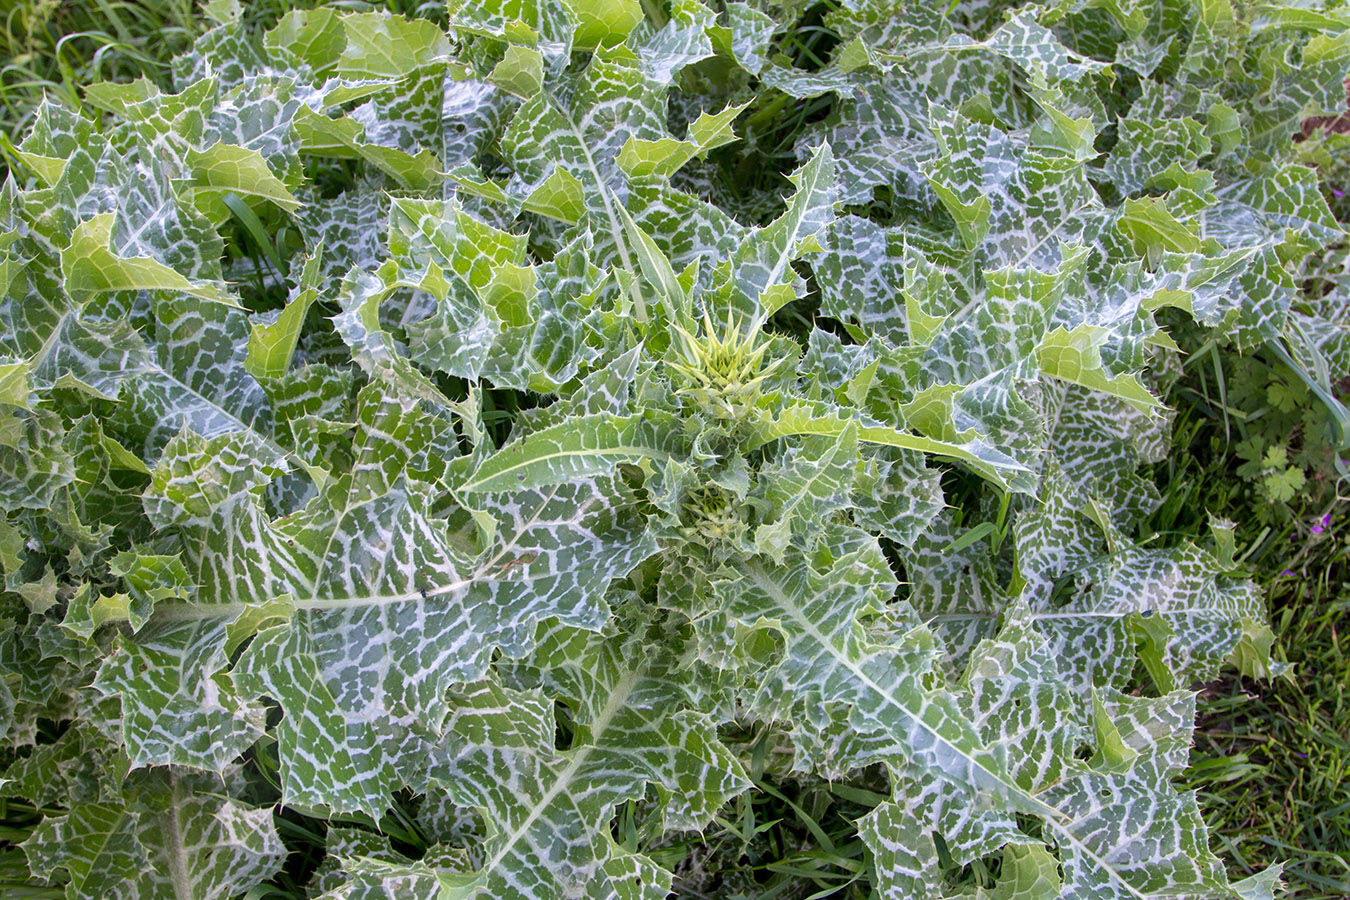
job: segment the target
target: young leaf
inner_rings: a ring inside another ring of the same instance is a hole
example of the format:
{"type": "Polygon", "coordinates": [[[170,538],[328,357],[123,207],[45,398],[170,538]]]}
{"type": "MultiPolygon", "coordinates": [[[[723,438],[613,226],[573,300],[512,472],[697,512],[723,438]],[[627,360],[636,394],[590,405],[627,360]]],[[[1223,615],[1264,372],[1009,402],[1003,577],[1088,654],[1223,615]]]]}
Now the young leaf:
{"type": "Polygon", "coordinates": [[[112,248],[114,213],[102,213],[80,224],[72,234],[69,246],[61,252],[61,272],[68,291],[78,299],[109,291],[136,290],[157,290],[179,292],[210,301],[238,308],[239,304],[219,285],[193,281],[155,259],[140,256],[128,257],[119,256],[112,248]]]}

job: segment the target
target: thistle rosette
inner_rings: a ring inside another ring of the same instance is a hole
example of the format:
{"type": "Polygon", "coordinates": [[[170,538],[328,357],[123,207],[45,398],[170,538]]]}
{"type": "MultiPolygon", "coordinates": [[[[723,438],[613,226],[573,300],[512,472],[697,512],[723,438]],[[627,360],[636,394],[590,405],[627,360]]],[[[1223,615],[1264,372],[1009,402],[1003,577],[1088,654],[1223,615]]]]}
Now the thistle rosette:
{"type": "Polygon", "coordinates": [[[662,900],[673,876],[658,860],[670,831],[706,828],[757,776],[886,780],[858,827],[881,895],[970,896],[943,871],[1000,854],[1003,872],[975,895],[1268,898],[1274,873],[1234,886],[1209,848],[1194,794],[1174,789],[1193,729],[1190,686],[1232,663],[1259,672],[1271,647],[1261,600],[1219,535],[1169,543],[1141,535],[1159,494],[1142,467],[1166,458],[1169,426],[1148,367],[1176,351],[1162,307],[1250,344],[1286,340],[1319,391],[1330,384],[1336,298],[1306,304],[1298,281],[1343,234],[1288,139],[1291,122],[1340,100],[1350,53],[1338,15],[1120,2],[940,8],[843,1],[820,24],[840,38],[825,65],[794,69],[773,42],[803,24],[737,3],[541,0],[452,4],[448,31],[430,21],[329,9],[293,12],[260,37],[227,2],[209,5],[220,21],[173,68],[174,86],[96,85],[85,92],[98,120],[48,103],[15,153],[0,201],[0,609],[11,624],[0,659],[0,716],[7,728],[6,788],[51,814],[23,846],[32,872],[75,895],[216,897],[251,890],[283,862],[272,809],[378,824],[395,807],[421,858],[368,828],[333,828],[316,890],[338,899],[404,894],[523,899],[662,900]],[[739,195],[728,180],[739,121],[752,130],[810,96],[829,114],[801,117],[792,172],[739,195]],[[795,337],[773,325],[800,312],[795,337]]]}

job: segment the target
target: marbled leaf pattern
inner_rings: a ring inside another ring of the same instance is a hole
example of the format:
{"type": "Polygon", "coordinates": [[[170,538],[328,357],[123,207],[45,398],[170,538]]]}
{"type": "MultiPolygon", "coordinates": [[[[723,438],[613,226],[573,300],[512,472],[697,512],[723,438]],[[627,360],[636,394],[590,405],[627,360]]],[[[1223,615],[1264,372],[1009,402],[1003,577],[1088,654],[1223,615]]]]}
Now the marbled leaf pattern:
{"type": "MultiPolygon", "coordinates": [[[[846,780],[869,771],[882,795],[856,825],[878,897],[1131,898],[1240,896],[1211,850],[1194,794],[1175,787],[1191,740],[1195,686],[1268,634],[1261,597],[1230,557],[1204,543],[1139,534],[1161,497],[1144,466],[1167,458],[1171,420],[1154,370],[1180,314],[1242,349],[1281,341],[1323,389],[1345,373],[1344,277],[1310,300],[1303,281],[1333,270],[1343,232],[1291,137],[1303,116],[1336,111],[1348,68],[1344,18],[1309,10],[1276,27],[1247,7],[1110,2],[930,5],[882,0],[803,4],[541,0],[502,4],[452,1],[437,22],[333,7],[291,12],[261,35],[214,3],[215,25],[172,65],[172,92],[145,82],[86,86],[84,112],[44,102],[0,192],[0,617],[0,726],[13,756],[4,784],[45,814],[22,847],[32,875],[75,897],[213,899],[246,894],[278,873],[285,857],[272,806],[333,820],[311,894],[335,900],[394,897],[660,900],[674,885],[667,835],[707,828],[759,777],[846,780]],[[412,797],[423,854],[364,829],[412,797]],[[954,886],[955,868],[1000,858],[986,887],[954,886]],[[824,59],[798,44],[799,28],[833,33],[824,59]],[[772,738],[777,758],[767,770],[740,732],[772,738]]],[[[1243,883],[1241,897],[1269,896],[1270,877],[1243,883]]]]}

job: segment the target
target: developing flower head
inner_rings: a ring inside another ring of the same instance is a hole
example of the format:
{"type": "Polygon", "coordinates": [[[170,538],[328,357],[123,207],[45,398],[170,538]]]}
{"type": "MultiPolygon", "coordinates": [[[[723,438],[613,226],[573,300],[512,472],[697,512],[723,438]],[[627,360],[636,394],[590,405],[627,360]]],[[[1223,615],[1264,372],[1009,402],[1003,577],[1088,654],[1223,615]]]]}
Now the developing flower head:
{"type": "Polygon", "coordinates": [[[736,417],[753,407],[760,398],[763,383],[785,361],[782,357],[764,366],[764,359],[772,343],[756,329],[747,330],[732,310],[728,309],[725,322],[720,332],[705,307],[701,332],[696,336],[677,324],[673,326],[673,338],[667,364],[683,384],[677,391],[701,402],[719,416],[736,417]]]}
{"type": "Polygon", "coordinates": [[[729,554],[735,554],[745,542],[750,527],[744,517],[745,505],[739,502],[724,489],[715,485],[705,485],[690,489],[681,502],[679,514],[678,536],[683,539],[685,553],[693,552],[695,546],[716,557],[724,558],[729,554]]]}

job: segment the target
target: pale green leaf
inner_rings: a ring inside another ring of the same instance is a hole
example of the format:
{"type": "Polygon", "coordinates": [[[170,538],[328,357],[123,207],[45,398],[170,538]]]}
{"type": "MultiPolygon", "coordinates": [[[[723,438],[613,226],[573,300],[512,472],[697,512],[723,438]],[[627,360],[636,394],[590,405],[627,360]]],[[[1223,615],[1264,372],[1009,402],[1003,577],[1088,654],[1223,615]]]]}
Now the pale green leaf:
{"type": "Polygon", "coordinates": [[[142,256],[122,257],[111,248],[114,214],[104,213],[82,222],[73,233],[68,247],[61,252],[61,271],[68,290],[76,297],[86,297],[103,292],[126,290],[160,290],[178,292],[233,307],[240,305],[220,284],[192,280],[153,258],[142,256]]]}

